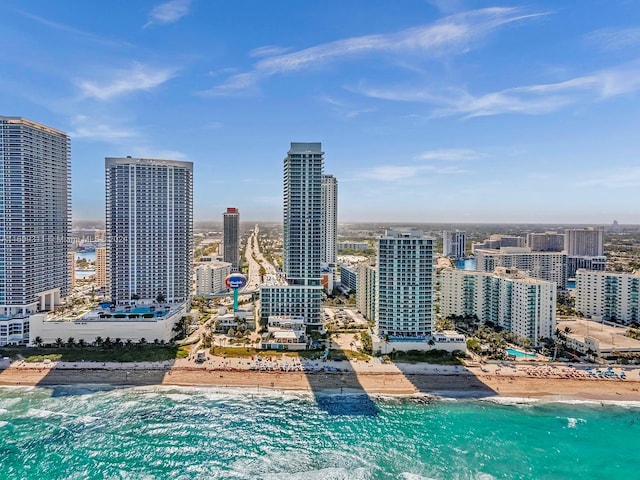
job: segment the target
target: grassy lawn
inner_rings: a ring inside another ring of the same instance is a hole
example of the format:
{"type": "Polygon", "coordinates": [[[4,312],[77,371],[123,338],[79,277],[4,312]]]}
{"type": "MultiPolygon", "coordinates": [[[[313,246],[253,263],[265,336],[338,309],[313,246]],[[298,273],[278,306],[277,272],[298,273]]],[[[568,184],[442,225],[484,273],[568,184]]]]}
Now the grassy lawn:
{"type": "Polygon", "coordinates": [[[284,354],[290,358],[297,358],[308,359],[312,357],[322,355],[322,351],[299,351],[277,350],[258,350],[252,347],[245,346],[231,347],[220,347],[216,346],[211,348],[209,351],[212,355],[219,356],[225,356],[229,358],[247,358],[254,356],[268,357],[270,356],[279,358],[284,354]]]}
{"type": "Polygon", "coordinates": [[[69,348],[65,347],[39,348],[8,348],[0,349],[0,356],[8,356],[15,359],[21,354],[26,362],[41,362],[46,359],[53,361],[63,361],[74,362],[81,361],[112,362],[110,361],[121,362],[164,361],[188,357],[189,349],[184,347],[169,345],[160,346],[156,345],[114,347],[110,348],[86,347],[79,347],[69,348]]]}
{"type": "Polygon", "coordinates": [[[403,352],[397,351],[389,355],[393,362],[412,363],[425,363],[445,365],[463,365],[460,359],[452,356],[447,352],[441,350],[423,351],[412,350],[407,352],[403,352]]]}

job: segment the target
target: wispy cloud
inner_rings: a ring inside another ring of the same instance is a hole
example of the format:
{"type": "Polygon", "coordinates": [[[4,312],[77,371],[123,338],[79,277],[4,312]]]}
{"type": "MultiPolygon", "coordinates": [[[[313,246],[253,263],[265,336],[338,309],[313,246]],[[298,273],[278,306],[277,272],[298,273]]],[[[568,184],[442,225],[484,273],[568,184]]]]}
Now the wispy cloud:
{"type": "Polygon", "coordinates": [[[292,49],[283,47],[268,45],[269,46],[264,46],[256,48],[250,51],[249,54],[250,57],[265,57],[281,55],[292,49]]]}
{"type": "Polygon", "coordinates": [[[221,128],[224,126],[222,122],[217,121],[213,121],[204,125],[204,128],[208,130],[216,130],[221,128]]]}
{"type": "Polygon", "coordinates": [[[613,51],[628,48],[637,48],[640,44],[640,27],[635,27],[631,28],[617,29],[609,28],[597,30],[589,34],[585,38],[587,44],[594,46],[606,51],[613,51]]]}
{"type": "Polygon", "coordinates": [[[587,187],[599,186],[609,188],[632,188],[640,187],[640,167],[631,167],[622,169],[614,171],[598,172],[589,178],[582,181],[578,182],[578,186],[587,187]]]}
{"type": "Polygon", "coordinates": [[[187,160],[188,156],[184,153],[179,151],[166,149],[161,149],[154,147],[142,145],[143,146],[133,146],[129,151],[132,156],[144,158],[168,159],[173,160],[187,160]]]}
{"type": "Polygon", "coordinates": [[[191,0],[171,0],[154,6],[154,7],[150,13],[148,22],[145,24],[145,28],[152,25],[160,25],[173,23],[177,21],[188,14],[189,14],[191,5],[191,0]]]}
{"type": "Polygon", "coordinates": [[[636,61],[616,67],[595,72],[589,75],[578,77],[561,82],[516,87],[480,95],[474,95],[461,88],[450,88],[440,89],[434,88],[410,89],[406,85],[389,88],[369,88],[360,86],[351,90],[369,97],[387,100],[424,103],[434,105],[433,116],[461,115],[467,118],[512,113],[518,113],[535,115],[553,112],[581,100],[590,101],[594,98],[601,100],[625,94],[636,93],[640,88],[640,62],[636,61]]]}
{"type": "Polygon", "coordinates": [[[175,76],[175,70],[164,68],[158,68],[138,63],[134,63],[131,68],[123,70],[117,70],[106,75],[111,78],[103,83],[87,80],[80,80],[77,83],[84,97],[93,98],[99,100],[107,100],[128,93],[141,90],[148,91],[164,83],[175,76]]]}
{"type": "Polygon", "coordinates": [[[123,140],[138,137],[138,132],[130,128],[114,127],[107,122],[91,118],[85,115],[76,115],[72,120],[74,129],[68,133],[73,139],[83,139],[103,141],[116,143],[123,140]]]}
{"type": "Polygon", "coordinates": [[[371,169],[361,171],[357,176],[357,179],[367,180],[390,181],[398,181],[412,179],[419,177],[423,173],[428,173],[440,175],[463,174],[470,171],[454,166],[449,166],[441,167],[430,165],[384,165],[374,167],[371,169]]]}
{"type": "Polygon", "coordinates": [[[331,106],[331,109],[339,116],[345,119],[350,119],[355,118],[363,114],[374,112],[375,108],[358,108],[347,102],[342,101],[328,95],[318,96],[318,100],[331,106]]]}
{"type": "Polygon", "coordinates": [[[267,57],[257,62],[251,71],[232,76],[225,82],[205,92],[211,95],[232,95],[253,86],[262,79],[275,75],[293,72],[331,62],[375,54],[399,55],[418,54],[435,57],[447,54],[463,53],[474,47],[478,41],[502,25],[542,15],[545,13],[527,13],[517,8],[494,7],[466,12],[450,16],[431,24],[411,28],[390,34],[378,34],[347,38],[311,47],[286,54],[267,57]]]}
{"type": "Polygon", "coordinates": [[[443,149],[437,150],[426,151],[417,156],[416,158],[421,160],[434,161],[432,160],[449,162],[458,161],[464,161],[478,159],[484,157],[485,155],[479,152],[469,149],[443,149]]]}
{"type": "Polygon", "coordinates": [[[131,46],[130,42],[118,41],[103,37],[94,33],[85,31],[74,27],[39,16],[35,15],[31,13],[16,9],[15,12],[20,15],[47,27],[52,29],[70,34],[101,45],[117,47],[131,46]]]}

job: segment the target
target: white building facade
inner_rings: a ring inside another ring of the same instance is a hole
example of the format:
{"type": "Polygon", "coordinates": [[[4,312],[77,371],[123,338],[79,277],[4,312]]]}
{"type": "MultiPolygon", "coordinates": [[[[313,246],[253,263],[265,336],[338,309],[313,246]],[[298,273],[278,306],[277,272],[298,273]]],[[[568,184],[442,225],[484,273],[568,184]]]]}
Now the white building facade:
{"type": "Polygon", "coordinates": [[[360,263],[358,266],[358,271],[356,295],[356,305],[359,312],[368,320],[375,320],[376,280],[377,272],[377,268],[374,263],[360,263]]]}
{"type": "Polygon", "coordinates": [[[555,283],[528,277],[515,269],[498,267],[495,272],[483,272],[452,269],[444,269],[441,273],[441,292],[440,313],[445,318],[451,315],[470,316],[476,315],[481,322],[492,322],[510,332],[529,339],[536,345],[540,338],[552,338],[555,332],[556,318],[556,303],[557,289],[555,283]]]}
{"type": "Polygon", "coordinates": [[[226,277],[232,272],[233,267],[230,262],[213,261],[197,265],[195,269],[196,281],[196,295],[204,295],[223,292],[227,290],[225,282],[226,277]]]}
{"type": "Polygon", "coordinates": [[[425,341],[432,333],[434,314],[433,295],[435,278],[433,239],[418,230],[404,231],[388,230],[378,241],[377,291],[375,309],[376,320],[375,325],[375,332],[378,337],[394,340],[412,339],[418,341],[425,341]]]}
{"type": "Polygon", "coordinates": [[[146,302],[153,300],[160,296],[168,303],[180,303],[189,300],[192,284],[193,239],[193,163],[180,161],[126,157],[128,158],[106,158],[106,191],[107,267],[110,284],[111,300],[117,304],[127,303],[136,298],[146,302]]]}
{"type": "Polygon", "coordinates": [[[466,254],[465,250],[466,240],[466,232],[460,231],[443,231],[443,255],[455,259],[460,259],[465,258],[466,254]]]}
{"type": "Polygon", "coordinates": [[[335,176],[324,174],[322,177],[322,196],[323,218],[322,226],[323,248],[323,255],[322,262],[331,265],[335,265],[337,253],[337,216],[338,194],[338,183],[335,176]]]}
{"type": "Polygon", "coordinates": [[[26,318],[37,311],[50,310],[70,293],[71,279],[68,244],[71,225],[71,182],[70,141],[66,133],[23,118],[0,116],[0,219],[0,316],[26,318]]]}
{"type": "Polygon", "coordinates": [[[640,273],[625,273],[594,271],[579,269],[576,273],[576,302],[575,309],[584,315],[600,320],[615,321],[627,323],[640,321],[639,312],[640,273]]]}
{"type": "Polygon", "coordinates": [[[276,286],[262,286],[260,296],[261,312],[260,316],[262,324],[266,324],[269,316],[303,316],[307,325],[322,327],[322,307],[321,265],[323,250],[323,215],[322,188],[324,161],[324,155],[320,142],[308,143],[292,142],[287,156],[284,160],[284,169],[283,268],[287,284],[276,286]]]}
{"type": "Polygon", "coordinates": [[[558,288],[566,289],[567,275],[567,255],[563,252],[532,252],[529,247],[503,247],[498,250],[494,249],[475,249],[476,270],[486,272],[494,272],[497,267],[515,268],[523,272],[528,276],[542,280],[555,282],[558,288]]]}

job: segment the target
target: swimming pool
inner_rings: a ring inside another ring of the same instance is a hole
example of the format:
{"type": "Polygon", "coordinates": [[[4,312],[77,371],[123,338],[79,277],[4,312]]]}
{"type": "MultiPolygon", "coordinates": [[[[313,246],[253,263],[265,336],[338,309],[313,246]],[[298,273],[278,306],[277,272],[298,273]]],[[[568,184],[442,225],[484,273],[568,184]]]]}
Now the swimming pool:
{"type": "Polygon", "coordinates": [[[516,357],[517,358],[534,358],[537,356],[534,354],[530,354],[514,349],[506,349],[507,353],[516,357]]]}

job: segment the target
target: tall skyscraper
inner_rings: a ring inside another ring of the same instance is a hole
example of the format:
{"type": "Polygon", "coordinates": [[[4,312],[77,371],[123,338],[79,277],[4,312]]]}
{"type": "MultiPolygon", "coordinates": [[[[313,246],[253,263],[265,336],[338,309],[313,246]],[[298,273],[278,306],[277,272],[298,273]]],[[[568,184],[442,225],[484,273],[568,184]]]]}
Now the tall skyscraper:
{"type": "Polygon", "coordinates": [[[322,203],[322,178],[324,158],[320,143],[297,143],[293,142],[284,161],[284,229],[283,268],[287,285],[261,286],[261,323],[266,324],[269,316],[291,316],[302,317],[307,325],[322,325],[321,305],[322,299],[321,272],[320,266],[323,248],[322,233],[323,210],[322,203]]]}
{"type": "Polygon", "coordinates": [[[169,303],[180,303],[189,299],[192,285],[193,231],[193,166],[191,162],[126,157],[128,158],[106,158],[106,219],[107,241],[107,267],[110,284],[111,300],[119,304],[135,299],[149,302],[159,297],[169,303]]]}
{"type": "Polygon", "coordinates": [[[603,227],[591,228],[573,229],[565,229],[565,241],[564,248],[568,256],[567,261],[567,274],[569,279],[575,277],[577,270],[581,268],[592,270],[601,271],[606,270],[606,258],[604,255],[604,231],[603,227]]]}
{"type": "Polygon", "coordinates": [[[455,259],[461,259],[465,257],[466,232],[460,231],[443,231],[443,255],[455,259]]]}
{"type": "MultiPolygon", "coordinates": [[[[37,311],[50,310],[69,294],[71,282],[68,243],[68,235],[71,227],[70,146],[69,137],[63,132],[23,118],[0,116],[0,224],[0,315],[8,317],[20,316],[25,317],[37,311]]],[[[0,346],[2,343],[2,326],[0,321],[0,346]]],[[[11,331],[5,341],[12,342],[11,331]]]]}
{"type": "Polygon", "coordinates": [[[106,288],[108,284],[107,269],[107,256],[106,247],[97,247],[95,251],[96,251],[95,267],[95,288],[100,289],[106,288]]]}
{"type": "Polygon", "coordinates": [[[223,215],[223,258],[224,262],[231,263],[231,270],[235,272],[239,271],[239,245],[240,239],[239,216],[239,212],[237,208],[227,208],[227,210],[223,215]]]}
{"type": "Polygon", "coordinates": [[[336,264],[337,248],[337,217],[338,183],[336,178],[332,175],[322,175],[322,199],[323,211],[322,234],[324,247],[322,261],[330,265],[336,264]]]}
{"type": "Polygon", "coordinates": [[[407,231],[398,231],[388,230],[378,241],[378,260],[376,285],[377,295],[375,308],[376,322],[376,333],[379,338],[425,340],[432,332],[434,317],[433,301],[434,281],[434,256],[433,239],[424,235],[422,231],[415,230],[407,231]]]}
{"type": "Polygon", "coordinates": [[[292,143],[288,155],[284,161],[284,242],[283,261],[286,278],[290,285],[316,286],[320,284],[320,266],[322,250],[322,218],[323,214],[322,197],[322,177],[324,161],[324,153],[321,149],[321,143],[292,143]]]}

